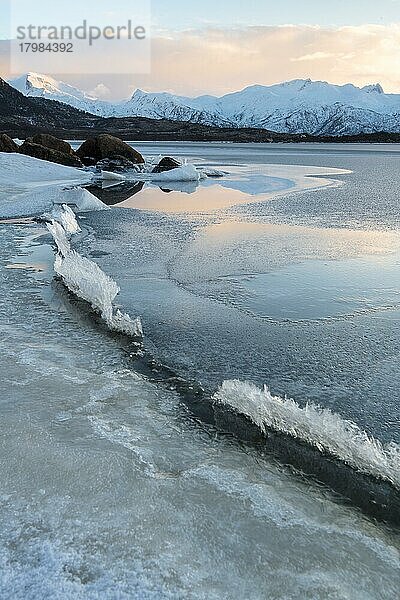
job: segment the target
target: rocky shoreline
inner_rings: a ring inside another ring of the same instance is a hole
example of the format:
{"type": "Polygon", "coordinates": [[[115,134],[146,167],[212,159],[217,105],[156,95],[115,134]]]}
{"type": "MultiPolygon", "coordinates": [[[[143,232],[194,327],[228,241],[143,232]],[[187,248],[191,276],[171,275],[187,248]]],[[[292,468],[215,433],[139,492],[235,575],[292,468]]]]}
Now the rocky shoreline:
{"type": "Polygon", "coordinates": [[[260,129],[236,129],[212,127],[194,123],[148,119],[138,117],[130,118],[113,118],[107,119],[94,117],[87,115],[90,121],[90,126],[73,126],[62,128],[58,127],[34,126],[30,124],[18,125],[5,127],[5,122],[0,124],[0,130],[11,137],[24,139],[30,136],[43,133],[50,134],[60,138],[81,140],[86,138],[89,134],[108,134],[126,140],[134,140],[138,142],[218,142],[241,143],[400,143],[400,134],[396,133],[382,132],[345,136],[314,136],[307,134],[282,134],[260,129]]]}
{"type": "MultiPolygon", "coordinates": [[[[121,173],[133,169],[137,170],[144,166],[145,160],[139,152],[119,138],[106,134],[102,134],[88,138],[76,151],[65,141],[49,134],[39,134],[26,139],[20,146],[4,132],[0,137],[0,152],[23,154],[30,157],[66,166],[81,168],[86,167],[94,168],[97,172],[105,172],[121,173]]],[[[163,157],[153,169],[153,173],[160,173],[181,167],[181,163],[171,157],[163,157]]]]}

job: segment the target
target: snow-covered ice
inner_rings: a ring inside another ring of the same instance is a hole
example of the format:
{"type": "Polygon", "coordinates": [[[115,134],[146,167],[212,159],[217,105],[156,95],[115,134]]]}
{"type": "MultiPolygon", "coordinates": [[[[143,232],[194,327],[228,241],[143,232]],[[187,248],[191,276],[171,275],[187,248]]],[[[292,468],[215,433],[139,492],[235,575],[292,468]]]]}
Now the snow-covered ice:
{"type": "Polygon", "coordinates": [[[193,164],[186,164],[182,166],[175,168],[171,170],[152,174],[151,180],[156,182],[183,181],[198,181],[202,178],[202,174],[196,168],[193,164]]]}
{"type": "Polygon", "coordinates": [[[0,217],[4,218],[36,216],[51,211],[54,205],[61,204],[70,204],[76,206],[79,211],[103,210],[109,208],[88,191],[77,186],[91,182],[94,174],[76,168],[65,166],[15,153],[0,153],[0,217]]]}
{"type": "Polygon", "coordinates": [[[231,407],[236,411],[247,416],[264,431],[267,427],[306,442],[322,451],[332,455],[360,471],[388,481],[400,489],[400,447],[393,442],[386,445],[368,435],[354,423],[344,419],[338,414],[308,402],[304,407],[299,406],[294,400],[272,395],[269,389],[265,386],[261,389],[253,384],[236,380],[224,381],[214,397],[215,402],[231,407]]]}
{"type": "Polygon", "coordinates": [[[111,208],[106,205],[99,199],[86,189],[78,187],[59,190],[61,191],[54,200],[54,204],[64,203],[75,206],[79,212],[86,212],[100,210],[108,210],[111,208]]]}
{"type": "Polygon", "coordinates": [[[119,181],[124,181],[127,179],[124,175],[117,173],[102,170],[101,173],[101,178],[102,180],[119,181]]]}
{"type": "Polygon", "coordinates": [[[63,228],[67,234],[76,234],[82,232],[77,221],[75,214],[71,208],[65,204],[60,205],[55,205],[50,215],[48,215],[49,220],[54,220],[58,222],[63,228]]]}
{"type": "Polygon", "coordinates": [[[77,168],[56,164],[52,162],[42,160],[21,154],[15,153],[0,153],[0,185],[19,185],[37,183],[44,183],[69,182],[84,183],[92,180],[92,174],[77,168]]]}

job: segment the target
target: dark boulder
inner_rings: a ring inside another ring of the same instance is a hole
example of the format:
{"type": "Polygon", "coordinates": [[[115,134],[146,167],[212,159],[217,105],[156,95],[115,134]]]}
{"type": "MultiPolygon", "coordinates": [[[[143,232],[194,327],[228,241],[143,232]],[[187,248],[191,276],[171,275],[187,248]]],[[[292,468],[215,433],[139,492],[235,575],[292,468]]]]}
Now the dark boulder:
{"type": "Polygon", "coordinates": [[[69,143],[65,141],[51,135],[47,134],[38,134],[26,140],[31,143],[40,145],[57,151],[62,153],[72,155],[76,155],[69,143]]]}
{"type": "Polygon", "coordinates": [[[19,152],[19,146],[7,135],[3,133],[4,134],[0,134],[0,152],[14,153],[19,152]]]}
{"type": "Polygon", "coordinates": [[[171,170],[179,167],[182,165],[177,160],[171,157],[165,157],[160,160],[160,162],[154,168],[152,172],[155,173],[159,173],[171,170]]]}
{"type": "Polygon", "coordinates": [[[116,157],[122,157],[129,160],[134,164],[143,164],[144,160],[141,154],[120,139],[107,134],[103,134],[90,138],[84,142],[76,152],[84,164],[88,166],[92,165],[105,158],[112,159],[116,157]]]}
{"type": "Polygon", "coordinates": [[[135,164],[130,160],[122,156],[117,155],[112,158],[106,158],[101,160],[96,163],[96,169],[113,172],[124,172],[131,169],[135,168],[135,164]]]}
{"type": "Polygon", "coordinates": [[[85,156],[79,156],[80,159],[85,167],[95,167],[98,161],[97,160],[95,157],[85,156]]]}
{"type": "Polygon", "coordinates": [[[63,153],[56,150],[27,141],[25,141],[19,149],[20,153],[36,158],[68,166],[77,167],[82,167],[82,163],[78,157],[73,155],[63,153]]]}

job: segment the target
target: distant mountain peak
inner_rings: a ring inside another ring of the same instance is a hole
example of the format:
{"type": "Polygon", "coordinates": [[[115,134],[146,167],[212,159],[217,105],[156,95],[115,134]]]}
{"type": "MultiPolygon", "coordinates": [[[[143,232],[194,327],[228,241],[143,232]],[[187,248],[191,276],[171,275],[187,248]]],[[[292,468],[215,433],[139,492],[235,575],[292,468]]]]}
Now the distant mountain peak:
{"type": "Polygon", "coordinates": [[[52,100],[55,100],[93,114],[102,115],[104,102],[71,85],[55,79],[47,75],[33,72],[29,72],[21,76],[8,81],[9,84],[26,96],[31,97],[39,97],[52,100]]]}
{"type": "Polygon", "coordinates": [[[385,93],[381,85],[382,84],[377,83],[375,84],[367,85],[362,88],[362,90],[368,93],[372,93],[383,94],[385,93]]]}
{"type": "Polygon", "coordinates": [[[145,91],[140,88],[137,88],[133,93],[131,97],[131,98],[143,96],[143,95],[147,95],[148,92],[145,91]]]}

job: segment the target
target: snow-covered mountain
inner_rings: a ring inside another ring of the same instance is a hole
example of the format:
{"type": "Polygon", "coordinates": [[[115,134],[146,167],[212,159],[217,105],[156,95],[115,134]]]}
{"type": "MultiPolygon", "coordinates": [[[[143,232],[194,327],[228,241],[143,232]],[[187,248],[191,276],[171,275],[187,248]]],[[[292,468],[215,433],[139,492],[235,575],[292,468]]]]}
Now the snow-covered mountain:
{"type": "Polygon", "coordinates": [[[93,114],[100,115],[104,113],[112,112],[113,105],[99,100],[92,96],[68,84],[54,79],[48,76],[31,72],[17,78],[9,80],[8,83],[27,97],[40,97],[61,102],[93,114]]]}
{"type": "Polygon", "coordinates": [[[243,127],[259,127],[282,133],[339,134],[357,134],[363,132],[388,131],[400,132],[400,94],[394,95],[385,94],[379,84],[362,88],[349,84],[342,86],[308,80],[295,80],[271,86],[251,86],[241,91],[217,98],[212,96],[203,96],[196,98],[189,98],[162,93],[147,93],[137,90],[130,101],[120,106],[124,115],[133,114],[155,118],[165,118],[203,123],[208,125],[243,127]]]}
{"type": "Polygon", "coordinates": [[[368,133],[379,131],[400,132],[400,94],[386,94],[378,83],[360,88],[350,84],[339,86],[320,81],[296,80],[270,86],[255,85],[221,97],[203,96],[192,98],[165,93],[147,93],[137,89],[129,101],[114,104],[98,100],[73,87],[45,76],[30,73],[9,83],[26,95],[40,96],[61,101],[96,115],[121,117],[138,116],[160,119],[164,118],[227,127],[256,127],[283,133],[303,133],[333,135],[368,133]]]}

